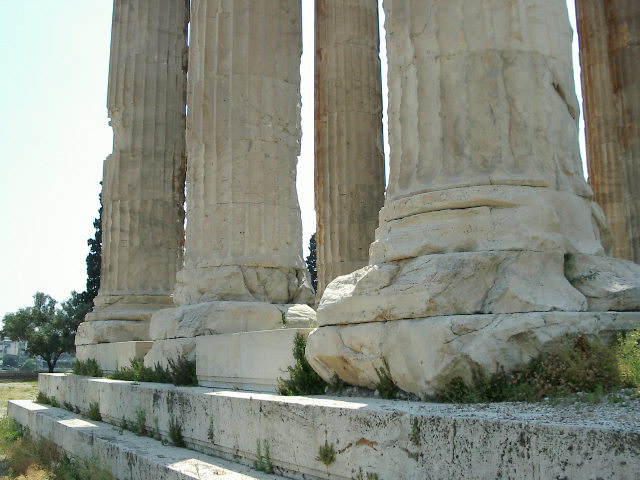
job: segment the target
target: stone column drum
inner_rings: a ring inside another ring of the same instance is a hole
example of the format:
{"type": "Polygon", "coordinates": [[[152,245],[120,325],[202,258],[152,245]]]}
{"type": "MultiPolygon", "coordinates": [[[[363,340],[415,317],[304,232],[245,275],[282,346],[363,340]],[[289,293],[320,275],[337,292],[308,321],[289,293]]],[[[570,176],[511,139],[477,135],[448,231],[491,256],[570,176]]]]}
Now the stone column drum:
{"type": "Polygon", "coordinates": [[[199,380],[243,378],[238,384],[255,386],[261,382],[259,368],[272,368],[273,384],[283,365],[271,363],[272,356],[291,356],[293,330],[284,327],[307,326],[316,314],[307,304],[313,302],[312,288],[302,258],[302,229],[295,185],[297,157],[300,149],[300,101],[301,9],[299,0],[194,0],[192,6],[187,132],[187,225],[185,266],[177,275],[174,300],[176,308],[159,312],[152,319],[151,334],[156,343],[145,359],[149,365],[183,354],[196,357],[199,380]],[[239,335],[235,333],[281,329],[283,334],[239,335]],[[263,341],[269,344],[265,358],[252,360],[263,341]],[[286,345],[280,346],[274,338],[286,337],[286,345]],[[216,375],[211,369],[220,369],[216,375]]]}
{"type": "Polygon", "coordinates": [[[114,5],[108,95],[108,111],[114,136],[113,152],[104,162],[103,191],[103,241],[100,291],[95,300],[95,307],[80,327],[76,339],[79,357],[105,357],[103,368],[110,369],[116,362],[125,363],[134,352],[137,357],[149,348],[149,344],[130,345],[125,353],[100,354],[96,349],[113,347],[102,347],[98,344],[149,339],[149,320],[153,312],[172,304],[171,295],[177,269],[181,265],[184,233],[185,127],[188,0],[115,0],[114,5]]]}
{"type": "Polygon", "coordinates": [[[568,332],[603,332],[640,325],[640,314],[606,311],[639,309],[640,266],[604,257],[600,237],[603,218],[582,175],[577,140],[578,103],[574,92],[571,62],[571,32],[564,0],[385,0],[389,74],[390,179],[375,242],[371,245],[369,266],[333,281],[326,289],[318,309],[319,328],[310,335],[306,354],[312,365],[327,381],[336,375],[348,383],[375,388],[383,369],[401,389],[423,396],[432,394],[457,375],[469,382],[477,368],[492,373],[499,364],[508,369],[521,365],[568,332]]]}
{"type": "Polygon", "coordinates": [[[637,180],[640,176],[640,3],[634,0],[612,0],[606,1],[576,0],[576,10],[580,44],[580,55],[585,114],[589,181],[593,187],[596,201],[602,206],[611,229],[613,245],[612,255],[640,262],[640,191],[637,187],[637,180]]]}
{"type": "Polygon", "coordinates": [[[379,213],[384,201],[384,160],[382,134],[382,103],[379,46],[378,7],[376,2],[369,0],[315,0],[315,37],[316,59],[315,72],[315,185],[317,224],[316,240],[317,244],[318,300],[329,282],[338,276],[350,273],[368,264],[369,245],[373,242],[379,213]]]}

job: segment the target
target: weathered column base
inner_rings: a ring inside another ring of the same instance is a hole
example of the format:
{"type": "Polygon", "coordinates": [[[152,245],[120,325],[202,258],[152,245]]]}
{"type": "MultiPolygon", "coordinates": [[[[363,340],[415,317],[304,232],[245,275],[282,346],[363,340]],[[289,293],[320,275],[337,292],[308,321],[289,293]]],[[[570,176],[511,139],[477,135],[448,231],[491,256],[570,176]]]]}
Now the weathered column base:
{"type": "Polygon", "coordinates": [[[91,359],[95,359],[104,373],[110,373],[121,367],[129,367],[131,360],[142,360],[153,345],[153,341],[127,341],[121,342],[94,344],[76,345],[76,359],[83,361],[91,359]]]}
{"type": "Polygon", "coordinates": [[[282,377],[285,368],[293,363],[293,337],[297,331],[307,335],[316,320],[315,311],[307,305],[297,304],[274,304],[263,302],[214,301],[162,310],[153,316],[150,326],[150,334],[155,343],[145,357],[145,365],[152,367],[158,364],[166,368],[169,360],[182,356],[195,361],[199,383],[203,385],[274,392],[278,377],[282,377]]]}
{"type": "MultiPolygon", "coordinates": [[[[77,347],[118,342],[136,342],[149,340],[149,323],[154,313],[173,305],[171,297],[166,295],[116,296],[96,296],[94,310],[86,315],[84,322],[79,325],[75,339],[75,343],[77,347]]],[[[88,352],[88,348],[82,348],[82,352],[88,352]]],[[[103,369],[110,370],[105,366],[101,365],[103,369]]]]}
{"type": "Polygon", "coordinates": [[[595,255],[524,251],[486,251],[433,254],[370,266],[336,279],[326,289],[318,311],[319,328],[310,334],[306,354],[313,368],[328,382],[336,376],[350,384],[374,389],[380,380],[377,370],[388,364],[390,377],[402,389],[426,398],[444,387],[453,377],[460,377],[469,382],[479,370],[489,375],[501,367],[508,371],[526,364],[534,357],[571,335],[580,334],[609,337],[616,332],[640,328],[640,266],[632,262],[595,255]]]}
{"type": "Polygon", "coordinates": [[[165,295],[98,295],[94,301],[95,307],[85,318],[87,322],[111,320],[149,321],[152,315],[160,309],[171,307],[173,303],[171,296],[165,295]]]}
{"type": "Polygon", "coordinates": [[[518,312],[640,310],[640,266],[632,262],[602,256],[554,252],[504,251],[459,252],[432,254],[369,266],[334,280],[327,288],[318,309],[318,322],[320,326],[350,324],[429,317],[443,315],[497,314],[518,312]]]}
{"type": "Polygon", "coordinates": [[[608,339],[620,332],[640,328],[640,312],[552,312],[452,315],[346,325],[323,326],[313,331],[308,338],[306,356],[313,368],[327,381],[331,381],[335,375],[350,384],[375,389],[380,380],[376,370],[388,366],[389,374],[394,383],[403,390],[424,397],[432,395],[456,376],[470,382],[474,373],[480,370],[490,374],[502,366],[506,371],[526,364],[537,355],[567,339],[567,335],[582,334],[608,339]]]}

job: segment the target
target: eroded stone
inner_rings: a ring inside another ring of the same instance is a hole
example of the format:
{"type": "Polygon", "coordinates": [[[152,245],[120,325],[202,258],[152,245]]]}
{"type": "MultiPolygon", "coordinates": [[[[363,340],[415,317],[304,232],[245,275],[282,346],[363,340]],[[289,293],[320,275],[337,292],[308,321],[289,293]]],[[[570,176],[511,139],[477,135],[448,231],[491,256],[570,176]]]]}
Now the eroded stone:
{"type": "Polygon", "coordinates": [[[548,311],[555,310],[579,311],[586,310],[587,302],[583,295],[568,282],[564,275],[562,253],[528,252],[464,252],[422,256],[399,262],[368,266],[351,274],[336,279],[327,288],[318,309],[318,325],[331,325],[372,322],[441,315],[548,311]]]}
{"type": "Polygon", "coordinates": [[[576,254],[568,254],[565,266],[566,276],[576,289],[580,291],[587,299],[589,311],[636,311],[640,310],[640,266],[632,261],[594,255],[576,254]]]}
{"type": "Polygon", "coordinates": [[[402,389],[423,397],[432,395],[446,386],[447,382],[457,376],[471,383],[473,373],[480,369],[490,374],[503,366],[506,371],[525,365],[536,356],[548,350],[571,335],[586,334],[609,340],[617,333],[640,327],[640,312],[533,312],[529,313],[486,315],[455,315],[350,325],[327,326],[316,329],[309,335],[306,356],[312,366],[329,383],[336,374],[347,383],[375,389],[380,380],[376,370],[387,365],[393,382],[402,389]]]}

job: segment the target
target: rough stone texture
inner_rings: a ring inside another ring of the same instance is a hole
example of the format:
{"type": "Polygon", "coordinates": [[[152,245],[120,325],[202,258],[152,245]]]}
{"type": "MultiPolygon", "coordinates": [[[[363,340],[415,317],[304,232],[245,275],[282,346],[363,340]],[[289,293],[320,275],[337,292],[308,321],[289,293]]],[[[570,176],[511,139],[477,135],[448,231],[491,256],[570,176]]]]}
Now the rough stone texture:
{"type": "Polygon", "coordinates": [[[318,321],[321,326],[406,319],[440,315],[459,315],[524,312],[534,312],[558,310],[579,311],[587,310],[587,299],[568,282],[563,273],[563,257],[561,253],[539,252],[507,252],[464,252],[421,256],[398,262],[373,265],[336,279],[326,291],[318,308],[318,321]]]}
{"type": "Polygon", "coordinates": [[[153,342],[149,341],[124,341],[120,342],[115,342],[95,344],[76,345],[76,356],[78,360],[84,361],[92,359],[97,361],[100,367],[105,373],[114,371],[120,367],[128,367],[131,360],[142,360],[152,347],[153,342]]]}
{"type": "Polygon", "coordinates": [[[199,336],[276,329],[286,327],[308,327],[316,318],[314,310],[306,305],[277,305],[260,302],[212,302],[183,307],[179,309],[169,309],[158,312],[154,317],[151,327],[151,336],[155,339],[188,338],[199,336]]]}
{"type": "MultiPolygon", "coordinates": [[[[185,267],[177,273],[174,298],[175,308],[158,312],[151,321],[150,334],[156,343],[144,361],[149,365],[163,363],[181,353],[195,357],[199,368],[205,368],[196,354],[196,336],[277,329],[290,321],[292,326],[308,327],[316,315],[306,304],[315,302],[309,276],[302,259],[301,222],[295,184],[297,155],[300,149],[300,104],[301,6],[297,0],[254,0],[250,1],[196,0],[191,3],[192,20],[190,33],[187,138],[188,161],[187,178],[187,225],[185,267]]],[[[222,344],[222,350],[234,347],[222,344]]]]}
{"type": "Polygon", "coordinates": [[[567,339],[567,335],[581,333],[611,340],[613,333],[637,328],[640,323],[640,312],[533,312],[529,313],[485,315],[453,315],[352,325],[338,325],[319,328],[308,338],[307,355],[312,366],[325,380],[330,381],[335,373],[350,384],[373,388],[381,381],[375,370],[388,364],[390,375],[397,387],[424,397],[434,394],[452,378],[459,377],[469,382],[479,367],[486,372],[493,373],[499,367],[512,368],[525,365],[534,357],[567,339]]]}
{"type": "MultiPolygon", "coordinates": [[[[164,444],[157,440],[135,434],[131,432],[114,429],[112,425],[87,419],[62,409],[43,406],[29,401],[18,400],[10,402],[9,409],[10,415],[22,425],[29,428],[31,434],[50,441],[68,453],[98,463],[101,467],[109,470],[119,480],[248,480],[274,480],[284,478],[279,476],[255,471],[247,466],[164,444]]],[[[165,430],[162,437],[166,442],[170,440],[165,430]]]]}
{"type": "Polygon", "coordinates": [[[187,180],[188,205],[185,266],[178,274],[175,295],[176,305],[183,305],[222,300],[265,301],[273,303],[312,303],[311,292],[305,282],[300,214],[295,185],[297,155],[300,150],[300,98],[301,8],[298,0],[258,0],[252,1],[194,0],[192,4],[187,132],[188,165],[187,180]]]}
{"type": "Polygon", "coordinates": [[[640,4],[635,0],[618,0],[600,1],[576,0],[576,9],[580,46],[581,73],[585,115],[589,180],[594,190],[596,201],[603,207],[613,234],[613,256],[640,261],[640,192],[635,181],[640,177],[640,23],[640,4]]]}
{"type": "Polygon", "coordinates": [[[92,344],[98,344],[112,342],[122,342],[131,340],[136,341],[149,337],[149,323],[134,320],[130,321],[122,320],[111,320],[107,321],[97,321],[85,322],[79,325],[75,338],[75,342],[76,346],[92,344]]]}
{"type": "Polygon", "coordinates": [[[370,0],[318,0],[315,4],[315,46],[316,50],[315,111],[315,185],[317,224],[316,237],[318,282],[317,295],[319,300],[327,284],[336,277],[356,270],[368,264],[368,251],[378,224],[378,213],[384,202],[384,159],[382,141],[382,103],[379,49],[378,5],[370,0]]]}
{"type": "Polygon", "coordinates": [[[362,469],[363,478],[368,473],[379,475],[379,479],[414,479],[443,480],[503,478],[533,479],[572,478],[632,479],[640,477],[640,403],[634,401],[623,406],[607,404],[586,406],[578,413],[575,405],[554,407],[538,404],[487,404],[467,406],[384,400],[368,398],[306,397],[282,397],[250,392],[216,391],[204,388],[188,388],[49,374],[40,376],[40,391],[62,403],[67,402],[86,411],[90,402],[98,402],[104,420],[116,426],[124,419],[135,421],[137,409],[149,412],[146,418],[146,428],[158,428],[163,437],[167,436],[170,418],[182,420],[182,432],[188,447],[250,465],[255,457],[257,440],[268,441],[275,471],[291,478],[352,480],[362,469]],[[315,459],[325,442],[335,448],[335,462],[327,466],[315,459]]]}
{"type": "Polygon", "coordinates": [[[380,213],[381,224],[376,233],[376,242],[371,245],[371,264],[397,261],[422,255],[462,251],[532,251],[581,252],[591,254],[603,254],[600,236],[603,223],[601,212],[597,205],[588,199],[564,192],[554,191],[547,188],[509,185],[479,185],[418,194],[396,200],[388,201],[380,213]]]}
{"type": "MultiPolygon", "coordinates": [[[[113,153],[105,160],[102,192],[103,214],[103,242],[100,292],[95,301],[94,311],[87,316],[87,321],[124,320],[148,322],[154,310],[172,305],[171,294],[177,269],[181,262],[183,245],[185,157],[185,119],[188,3],[184,0],[141,0],[136,2],[116,0],[114,6],[108,98],[108,111],[114,135],[113,153]]],[[[113,335],[101,326],[100,341],[119,341],[125,333],[118,330],[122,323],[113,324],[113,335]]]]}
{"type": "Polygon", "coordinates": [[[295,334],[307,336],[311,329],[287,328],[278,330],[199,336],[196,340],[197,376],[199,385],[217,387],[267,392],[276,392],[277,378],[288,378],[287,368],[295,363],[292,354],[295,334]]]}
{"type": "Polygon", "coordinates": [[[640,311],[640,286],[637,281],[640,276],[640,266],[632,261],[613,259],[600,256],[578,254],[570,256],[565,265],[565,272],[567,277],[575,287],[587,298],[589,311],[624,311],[633,310],[640,311]]]}
{"type": "Polygon", "coordinates": [[[186,358],[191,361],[196,361],[196,354],[195,349],[196,343],[194,338],[173,338],[169,339],[160,339],[154,340],[152,348],[144,355],[144,365],[152,368],[159,365],[166,369],[168,368],[168,359],[176,359],[181,356],[186,358]]]}
{"type": "MultiPolygon", "coordinates": [[[[391,169],[384,214],[377,234],[372,259],[376,262],[402,257],[403,252],[397,250],[391,259],[383,251],[394,246],[396,239],[385,232],[400,220],[414,223],[414,244],[425,244],[432,239],[431,232],[440,230],[449,234],[447,251],[469,251],[489,249],[560,250],[602,253],[596,221],[591,221],[591,190],[582,177],[577,140],[577,100],[574,93],[571,59],[571,33],[564,5],[561,1],[513,0],[506,6],[499,0],[478,4],[460,1],[390,1],[386,5],[389,58],[389,124],[391,155],[391,169]],[[473,215],[474,225],[493,224],[510,215],[516,218],[496,232],[490,229],[476,233],[459,219],[473,215]],[[403,211],[403,206],[423,208],[431,200],[428,195],[434,196],[437,202],[426,219],[403,211]],[[574,225],[574,214],[590,228],[579,233],[563,229],[564,224],[574,225]],[[487,246],[482,243],[492,241],[509,243],[505,246],[487,246]],[[539,240],[555,234],[554,243],[539,240]]],[[[404,253],[405,257],[415,256],[414,247],[404,253]]]]}
{"type": "MultiPolygon", "coordinates": [[[[605,308],[636,311],[640,270],[623,266],[603,256],[606,228],[602,212],[592,200],[592,191],[582,176],[577,137],[577,105],[571,65],[571,32],[564,0],[524,0],[472,2],[461,0],[386,0],[385,4],[389,75],[390,180],[368,266],[333,281],[326,289],[317,311],[320,328],[310,334],[306,357],[327,380],[336,375],[351,384],[372,386],[378,379],[375,370],[387,357],[392,378],[405,390],[424,396],[444,386],[450,374],[460,368],[466,378],[476,365],[493,372],[497,362],[509,371],[530,357],[528,344],[521,341],[535,324],[526,319],[546,318],[549,311],[577,312],[605,308]],[[600,283],[588,282],[590,290],[571,285],[565,274],[565,254],[579,260],[577,276],[600,255],[597,265],[600,283]],[[495,349],[492,338],[504,329],[519,331],[495,349]],[[463,331],[477,331],[479,321],[486,335],[463,335],[451,330],[451,325],[461,323],[463,331]],[[613,281],[624,279],[624,294],[614,288],[613,281]]],[[[572,314],[571,327],[575,333],[587,329],[594,314],[572,314]]],[[[640,327],[640,315],[627,316],[626,328],[640,327]]],[[[541,345],[558,337],[542,328],[541,345]]]]}

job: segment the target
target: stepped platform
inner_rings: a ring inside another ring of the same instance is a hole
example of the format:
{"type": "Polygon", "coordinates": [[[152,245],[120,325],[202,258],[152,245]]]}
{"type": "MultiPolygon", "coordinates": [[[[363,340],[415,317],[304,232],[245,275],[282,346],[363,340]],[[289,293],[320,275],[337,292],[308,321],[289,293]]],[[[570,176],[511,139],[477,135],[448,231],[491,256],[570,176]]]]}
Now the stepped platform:
{"type": "MultiPolygon", "coordinates": [[[[581,478],[600,479],[640,479],[640,401],[631,401],[615,404],[553,406],[545,404],[497,404],[459,405],[344,397],[284,397],[261,393],[119,381],[60,374],[41,374],[39,381],[40,391],[59,403],[86,413],[91,403],[97,403],[112,438],[118,444],[118,425],[131,422],[144,415],[146,427],[166,440],[171,422],[180,424],[188,450],[169,447],[197,458],[197,452],[231,461],[235,465],[251,466],[257,457],[259,444],[263,455],[267,444],[275,475],[297,479],[393,480],[400,479],[479,479],[496,478],[541,479],[581,478]]],[[[54,433],[51,421],[68,425],[74,417],[80,426],[88,422],[61,410],[22,402],[12,402],[9,414],[37,434],[51,439],[75,454],[82,454],[87,448],[73,442],[66,446],[66,434],[54,433]]],[[[122,475],[116,470],[118,478],[192,478],[185,477],[122,475]]],[[[111,446],[103,446],[101,436],[93,445],[110,452],[111,446]]]]}
{"type": "Polygon", "coordinates": [[[174,447],[148,437],[138,435],[102,422],[89,420],[66,410],[37,404],[30,401],[9,401],[9,415],[41,437],[48,438],[69,453],[84,457],[95,458],[99,464],[110,470],[119,479],[154,480],[274,480],[284,478],[279,476],[256,471],[244,465],[209,456],[183,448],[174,447]]]}

